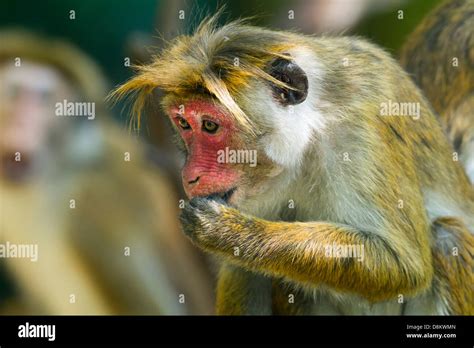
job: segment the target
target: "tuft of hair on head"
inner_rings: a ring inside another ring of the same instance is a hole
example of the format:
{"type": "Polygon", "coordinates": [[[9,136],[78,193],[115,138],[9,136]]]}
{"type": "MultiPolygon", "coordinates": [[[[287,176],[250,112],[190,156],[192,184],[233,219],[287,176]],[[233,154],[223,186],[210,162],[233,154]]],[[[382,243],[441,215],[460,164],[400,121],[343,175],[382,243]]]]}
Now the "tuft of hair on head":
{"type": "Polygon", "coordinates": [[[157,88],[182,96],[204,89],[221,103],[236,120],[240,126],[251,134],[255,134],[253,125],[249,118],[236,102],[233,96],[237,95],[248,83],[251,78],[257,78],[265,80],[284,88],[295,89],[276,79],[265,71],[271,61],[276,58],[291,59],[287,52],[292,48],[299,44],[298,37],[285,32],[273,31],[248,25],[246,19],[240,19],[218,27],[218,21],[223,9],[220,9],[216,14],[205,19],[191,36],[183,35],[174,39],[157,55],[153,57],[153,61],[149,65],[134,66],[137,74],[129,80],[112,91],[108,98],[114,102],[122,98],[131,97],[135,99],[132,109],[132,117],[135,117],[139,128],[143,108],[150,94],[157,88]]]}

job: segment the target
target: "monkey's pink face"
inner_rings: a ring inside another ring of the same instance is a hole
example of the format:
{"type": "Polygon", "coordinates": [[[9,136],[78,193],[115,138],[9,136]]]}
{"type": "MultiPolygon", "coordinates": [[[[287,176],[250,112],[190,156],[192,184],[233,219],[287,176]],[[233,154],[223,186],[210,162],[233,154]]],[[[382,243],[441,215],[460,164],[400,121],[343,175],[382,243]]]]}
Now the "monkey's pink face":
{"type": "Polygon", "coordinates": [[[194,100],[179,106],[172,106],[169,110],[169,116],[181,135],[187,150],[186,162],[182,170],[182,179],[184,188],[188,197],[205,196],[216,194],[229,201],[236,190],[242,174],[235,164],[226,163],[224,154],[226,149],[238,148],[238,143],[234,141],[236,132],[232,119],[220,108],[212,103],[200,100],[194,100]]]}

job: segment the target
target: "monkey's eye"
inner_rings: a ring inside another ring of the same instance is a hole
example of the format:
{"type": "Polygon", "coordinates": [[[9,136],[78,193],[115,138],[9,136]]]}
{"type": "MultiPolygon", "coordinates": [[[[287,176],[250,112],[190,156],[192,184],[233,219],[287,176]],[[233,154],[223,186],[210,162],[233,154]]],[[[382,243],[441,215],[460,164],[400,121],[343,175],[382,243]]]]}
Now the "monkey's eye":
{"type": "Polygon", "coordinates": [[[190,129],[191,128],[189,124],[184,118],[180,117],[178,119],[178,123],[180,127],[184,130],[190,129]]]}
{"type": "Polygon", "coordinates": [[[213,134],[217,131],[219,127],[218,124],[217,124],[213,122],[208,120],[204,120],[203,122],[202,129],[208,133],[213,134]]]}

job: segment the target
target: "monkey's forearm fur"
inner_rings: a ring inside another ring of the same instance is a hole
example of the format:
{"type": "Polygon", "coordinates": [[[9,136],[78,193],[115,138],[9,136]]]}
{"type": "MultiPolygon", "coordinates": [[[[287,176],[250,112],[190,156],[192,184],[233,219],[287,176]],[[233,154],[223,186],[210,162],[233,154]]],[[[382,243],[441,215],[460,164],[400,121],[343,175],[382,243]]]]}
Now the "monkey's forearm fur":
{"type": "Polygon", "coordinates": [[[218,202],[204,198],[195,198],[184,210],[181,217],[185,232],[203,249],[221,256],[228,262],[238,265],[243,269],[223,264],[219,278],[217,312],[224,314],[266,314],[272,305],[264,300],[268,285],[263,277],[256,283],[249,282],[249,278],[258,277],[245,269],[270,276],[289,280],[304,285],[325,285],[342,292],[354,293],[372,301],[390,300],[400,294],[408,295],[418,293],[427,287],[434,286],[449,300],[454,313],[473,313],[473,275],[474,239],[465,226],[454,218],[437,220],[434,224],[451,234],[456,238],[439,238],[432,250],[436,281],[432,284],[432,269],[430,258],[426,257],[426,264],[422,264],[424,258],[417,247],[410,248],[389,238],[358,230],[346,225],[323,222],[292,223],[267,221],[246,215],[218,202]],[[324,247],[355,245],[364,245],[364,259],[329,257],[324,247]],[[459,248],[459,257],[450,256],[453,247],[459,248]],[[454,298],[448,293],[454,289],[460,292],[454,298]],[[251,283],[257,291],[247,288],[251,283]],[[248,304],[249,298],[254,300],[252,304],[248,304]]]}
{"type": "Polygon", "coordinates": [[[391,299],[401,293],[409,294],[426,288],[431,281],[432,271],[428,245],[408,247],[392,239],[358,230],[347,225],[324,222],[308,222],[304,223],[272,222],[244,215],[236,210],[202,198],[196,198],[182,215],[184,230],[205,250],[222,255],[229,261],[248,269],[273,276],[286,278],[303,284],[307,283],[315,285],[324,284],[341,291],[356,293],[372,301],[391,299]],[[354,258],[342,258],[328,257],[325,253],[325,247],[335,245],[345,246],[354,245],[364,245],[364,261],[358,261],[354,258]],[[192,231],[185,227],[192,226],[192,231]]]}

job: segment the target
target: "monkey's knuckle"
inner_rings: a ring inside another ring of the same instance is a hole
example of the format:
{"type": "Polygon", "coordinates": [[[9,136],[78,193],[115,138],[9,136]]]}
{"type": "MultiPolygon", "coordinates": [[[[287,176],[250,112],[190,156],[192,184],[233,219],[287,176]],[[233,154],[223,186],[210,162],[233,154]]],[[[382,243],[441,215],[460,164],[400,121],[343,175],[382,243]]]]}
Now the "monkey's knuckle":
{"type": "MultiPolygon", "coordinates": [[[[195,242],[199,243],[206,242],[210,237],[214,231],[215,219],[212,213],[198,209],[196,204],[187,204],[181,213],[180,220],[184,234],[191,238],[195,242]]],[[[200,205],[201,209],[204,206],[200,205]]]]}

